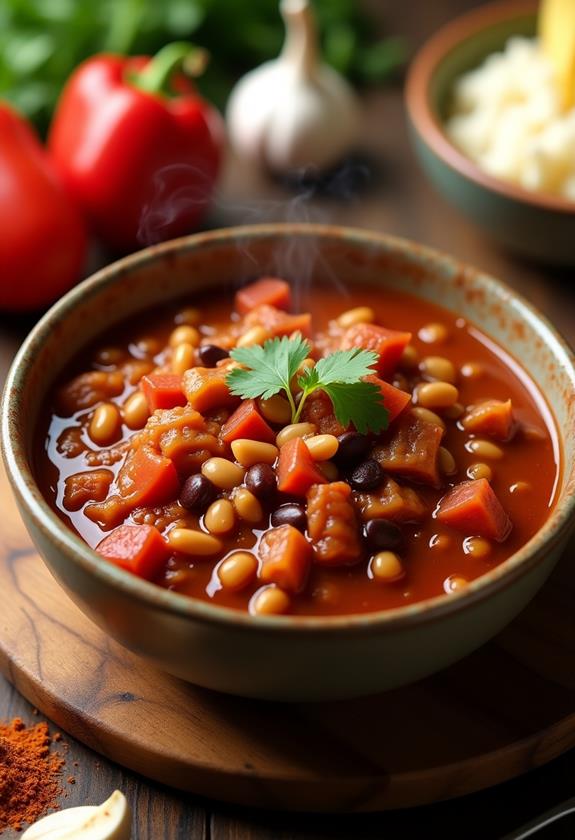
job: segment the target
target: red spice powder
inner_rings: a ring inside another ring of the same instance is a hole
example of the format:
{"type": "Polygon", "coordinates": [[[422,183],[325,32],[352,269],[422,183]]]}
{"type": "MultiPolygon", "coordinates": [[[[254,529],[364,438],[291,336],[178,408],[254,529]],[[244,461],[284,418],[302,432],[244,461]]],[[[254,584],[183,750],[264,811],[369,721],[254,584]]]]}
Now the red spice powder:
{"type": "Polygon", "coordinates": [[[51,809],[57,807],[59,797],[63,792],[60,780],[64,762],[63,758],[58,754],[50,751],[51,740],[47,723],[40,723],[27,728],[21,719],[15,718],[12,722],[0,723],[0,832],[9,827],[19,831],[24,823],[32,823],[51,809]]]}

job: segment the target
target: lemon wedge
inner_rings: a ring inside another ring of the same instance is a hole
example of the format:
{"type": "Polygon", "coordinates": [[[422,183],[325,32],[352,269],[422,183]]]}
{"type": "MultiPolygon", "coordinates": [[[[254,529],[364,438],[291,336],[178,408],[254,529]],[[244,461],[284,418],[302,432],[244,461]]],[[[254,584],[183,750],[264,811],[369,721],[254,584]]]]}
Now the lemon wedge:
{"type": "Polygon", "coordinates": [[[22,836],[22,840],[130,840],[131,822],[131,814],[129,806],[123,794],[117,790],[101,806],[84,806],[67,809],[51,814],[32,825],[22,836]]]}
{"type": "Polygon", "coordinates": [[[561,104],[567,110],[575,104],[575,0],[541,0],[538,19],[538,33],[543,52],[555,69],[561,104]]]}

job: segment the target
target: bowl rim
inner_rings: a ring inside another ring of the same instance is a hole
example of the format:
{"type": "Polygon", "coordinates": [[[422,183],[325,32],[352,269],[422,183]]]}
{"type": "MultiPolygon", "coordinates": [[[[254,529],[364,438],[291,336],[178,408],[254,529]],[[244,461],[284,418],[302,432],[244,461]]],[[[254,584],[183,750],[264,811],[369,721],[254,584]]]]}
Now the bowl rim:
{"type": "Polygon", "coordinates": [[[273,223],[225,228],[191,235],[153,246],[123,258],[101,269],[77,285],[51,307],[29,333],[17,354],[8,372],[0,409],[0,445],[8,477],[20,505],[32,519],[34,525],[53,546],[105,585],[110,585],[152,608],[185,619],[251,632],[269,631],[279,633],[342,635],[371,633],[375,630],[391,632],[432,622],[485,600],[512,584],[545,558],[556,544],[567,538],[575,524],[575,462],[568,474],[564,460],[564,434],[552,411],[561,448],[563,489],[550,515],[538,532],[513,555],[457,593],[443,594],[394,609],[337,616],[274,616],[254,617],[248,613],[175,593],[141,579],[110,563],[103,563],[98,554],[62,522],[45,500],[35,480],[27,455],[24,429],[19,404],[35,353],[61,320],[79,303],[96,296],[119,278],[153,262],[161,262],[175,252],[191,251],[253,238],[304,237],[351,242],[354,246],[384,248],[412,263],[423,259],[431,270],[471,273],[490,294],[511,296],[516,307],[515,314],[535,326],[571,379],[575,393],[575,355],[563,337],[534,306],[504,283],[445,253],[403,238],[357,228],[305,223],[273,223]]]}
{"type": "Polygon", "coordinates": [[[414,58],[408,71],[405,90],[407,110],[412,123],[424,141],[441,160],[453,171],[484,188],[507,198],[557,213],[575,215],[575,202],[545,191],[532,191],[487,173],[455,146],[444,131],[443,124],[433,106],[430,93],[431,83],[435,73],[450,52],[464,42],[473,40],[478,34],[505,21],[534,16],[537,10],[537,0],[503,0],[503,2],[490,3],[468,12],[446,23],[422,46],[414,58]]]}

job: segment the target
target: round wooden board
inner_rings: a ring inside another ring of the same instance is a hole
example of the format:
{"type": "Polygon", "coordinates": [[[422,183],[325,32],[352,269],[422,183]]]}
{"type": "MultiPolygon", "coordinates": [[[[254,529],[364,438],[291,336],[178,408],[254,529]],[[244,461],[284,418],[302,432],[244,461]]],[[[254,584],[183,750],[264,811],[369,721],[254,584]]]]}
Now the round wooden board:
{"type": "Polygon", "coordinates": [[[5,475],[0,473],[0,668],[24,696],[59,726],[106,757],[162,783],[209,797],[247,805],[296,810],[357,811],[413,806],[462,795],[502,782],[557,756],[575,744],[575,576],[571,567],[575,543],[534,603],[496,640],[450,669],[410,687],[370,698],[327,704],[273,704],[225,696],[191,686],[156,670],[112,641],[75,607],[36,554],[14,505],[5,475]]]}

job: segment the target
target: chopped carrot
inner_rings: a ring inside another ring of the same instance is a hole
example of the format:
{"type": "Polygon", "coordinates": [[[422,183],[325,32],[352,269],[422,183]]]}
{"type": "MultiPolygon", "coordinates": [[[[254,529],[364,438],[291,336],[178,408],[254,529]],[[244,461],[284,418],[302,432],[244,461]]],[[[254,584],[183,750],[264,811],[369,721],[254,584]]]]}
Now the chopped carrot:
{"type": "Polygon", "coordinates": [[[237,439],[244,438],[271,443],[275,442],[275,433],[260,414],[253,399],[243,401],[221,428],[221,437],[227,444],[237,439]]]}
{"type": "Polygon", "coordinates": [[[244,319],[244,325],[247,330],[255,326],[262,326],[268,333],[270,337],[278,337],[287,336],[296,331],[300,331],[304,337],[311,338],[311,313],[290,314],[267,304],[263,304],[250,312],[244,319]]]}
{"type": "Polygon", "coordinates": [[[182,389],[182,380],[181,376],[175,374],[161,373],[152,373],[143,376],[140,382],[140,387],[146,398],[150,412],[154,412],[157,409],[169,409],[178,406],[184,406],[186,403],[186,398],[182,389]]]}
{"type": "Polygon", "coordinates": [[[118,474],[118,487],[120,494],[133,508],[143,505],[159,505],[171,499],[179,493],[179,481],[176,469],[172,461],[145,444],[132,451],[118,474]]]}
{"type": "Polygon", "coordinates": [[[409,394],[397,388],[374,375],[365,376],[363,381],[371,382],[377,385],[380,389],[382,396],[382,401],[389,414],[389,423],[393,422],[410,403],[411,399],[409,394]]]}
{"type": "Polygon", "coordinates": [[[377,368],[378,376],[387,380],[394,372],[404,350],[411,339],[411,333],[392,330],[373,324],[360,323],[348,328],[342,338],[341,349],[350,349],[354,347],[359,347],[376,352],[379,357],[377,368]]]}
{"type": "Polygon", "coordinates": [[[494,438],[501,441],[509,441],[516,429],[516,423],[514,418],[511,400],[503,401],[492,399],[480,403],[472,407],[461,421],[466,430],[473,433],[494,438]]]}
{"type": "Polygon", "coordinates": [[[291,291],[288,283],[278,278],[270,277],[264,277],[238,291],[235,297],[235,310],[241,314],[246,314],[262,304],[270,305],[282,310],[289,310],[291,303],[291,291]]]}
{"type": "Polygon", "coordinates": [[[146,580],[153,580],[164,569],[170,554],[170,550],[156,527],[148,525],[133,525],[123,524],[105,537],[98,545],[95,550],[103,557],[121,567],[146,580]]]}
{"type": "Polygon", "coordinates": [[[279,461],[277,469],[278,483],[278,491],[297,496],[305,496],[310,486],[314,484],[321,484],[326,482],[326,478],[318,469],[307,447],[301,438],[292,438],[280,448],[279,461]]]}
{"type": "Polygon", "coordinates": [[[226,378],[229,372],[229,366],[223,366],[214,368],[194,367],[185,372],[183,379],[183,386],[186,397],[193,408],[202,413],[215,409],[226,407],[234,407],[240,402],[240,398],[231,394],[226,383],[226,378]]]}
{"type": "Polygon", "coordinates": [[[295,593],[300,591],[305,584],[311,563],[313,552],[313,548],[302,533],[293,526],[287,524],[267,531],[263,536],[260,542],[258,550],[262,565],[259,577],[263,583],[274,583],[283,589],[295,593]]]}
{"type": "Polygon", "coordinates": [[[460,483],[450,490],[440,501],[435,515],[439,521],[470,536],[480,536],[500,542],[504,541],[508,536],[512,527],[512,523],[487,480],[483,478],[460,483]]]}

